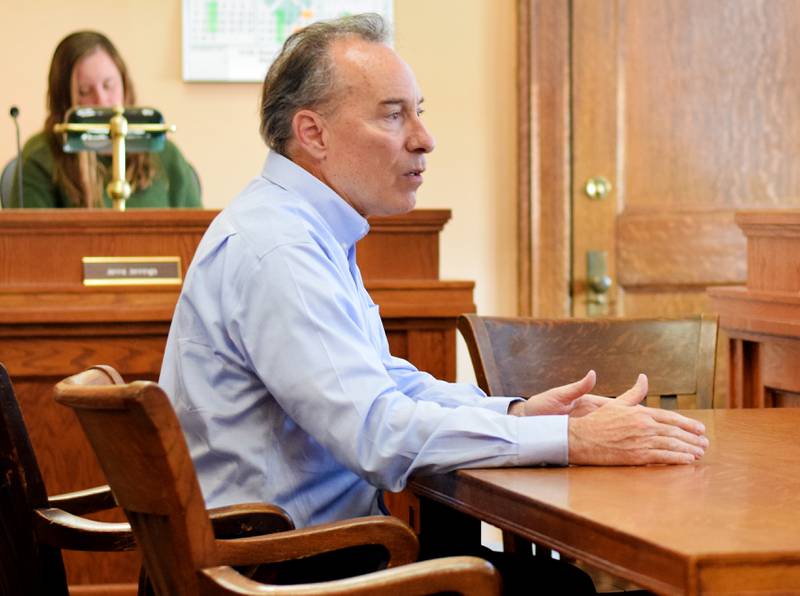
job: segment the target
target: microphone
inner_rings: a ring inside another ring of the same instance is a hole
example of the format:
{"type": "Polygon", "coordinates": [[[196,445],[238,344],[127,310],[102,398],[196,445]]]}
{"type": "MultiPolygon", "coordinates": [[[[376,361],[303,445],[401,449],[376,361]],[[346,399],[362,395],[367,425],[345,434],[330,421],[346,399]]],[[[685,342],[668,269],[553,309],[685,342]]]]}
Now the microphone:
{"type": "Polygon", "coordinates": [[[20,138],[20,129],[18,120],[19,110],[17,106],[11,106],[9,113],[15,124],[16,132],[17,164],[16,162],[17,172],[19,206],[20,208],[24,207],[23,198],[23,185],[22,162],[20,138]]]}

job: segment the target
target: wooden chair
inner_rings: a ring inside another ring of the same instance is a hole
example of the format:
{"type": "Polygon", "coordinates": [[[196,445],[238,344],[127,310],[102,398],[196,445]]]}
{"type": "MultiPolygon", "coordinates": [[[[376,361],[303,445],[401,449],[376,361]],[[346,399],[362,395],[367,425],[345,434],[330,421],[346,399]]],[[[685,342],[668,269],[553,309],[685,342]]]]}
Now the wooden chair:
{"type": "Polygon", "coordinates": [[[95,367],[61,382],[55,388],[56,401],[74,409],[121,506],[129,519],[157,594],[175,596],[203,594],[342,594],[459,592],[465,594],[495,594],[499,588],[499,575],[489,563],[473,557],[456,557],[411,564],[419,549],[415,534],[400,521],[389,517],[368,517],[244,539],[217,539],[213,535],[194,468],[177,419],[169,401],[157,383],[139,381],[125,385],[112,385],[104,371],[95,367]],[[389,555],[389,569],[350,578],[313,584],[279,586],[257,583],[230,567],[290,561],[359,545],[382,545],[389,555]]]}
{"type": "Polygon", "coordinates": [[[92,551],[107,551],[130,550],[136,547],[128,523],[97,522],[80,516],[86,514],[117,507],[108,486],[55,496],[48,497],[11,382],[4,366],[0,364],[0,495],[0,594],[35,596],[67,596],[68,590],[61,549],[92,551]]]}
{"type": "MultiPolygon", "coordinates": [[[[108,485],[55,496],[48,496],[7,370],[0,363],[0,478],[4,479],[0,487],[0,594],[66,596],[68,590],[61,550],[102,551],[134,550],[136,546],[133,534],[128,523],[101,522],[80,516],[117,508],[115,499],[108,485]]],[[[216,536],[222,538],[241,537],[293,529],[293,523],[287,513],[278,507],[260,504],[244,504],[210,510],[216,536]]],[[[106,372],[109,382],[123,383],[122,379],[112,369],[106,372]]],[[[141,578],[139,591],[142,595],[150,592],[146,580],[141,578]]]]}
{"type": "Polygon", "coordinates": [[[541,319],[485,317],[470,314],[459,317],[458,326],[467,343],[479,386],[490,395],[527,396],[582,378],[590,368],[597,372],[597,384],[593,393],[614,397],[631,387],[640,371],[647,374],[649,382],[648,405],[670,408],[712,408],[718,319],[704,315],[675,318],[643,319],[541,319]]]}
{"type": "MultiPolygon", "coordinates": [[[[597,372],[597,384],[592,393],[615,397],[631,387],[640,371],[648,375],[649,385],[647,405],[671,409],[692,407],[711,408],[713,403],[713,388],[716,357],[717,317],[704,315],[675,318],[643,319],[541,319],[490,317],[467,314],[459,318],[458,327],[468,346],[478,385],[489,395],[527,397],[581,378],[592,368],[597,372]]],[[[504,531],[503,542],[505,550],[530,552],[530,543],[504,531]]],[[[537,546],[537,555],[549,557],[551,550],[537,546]]]]}

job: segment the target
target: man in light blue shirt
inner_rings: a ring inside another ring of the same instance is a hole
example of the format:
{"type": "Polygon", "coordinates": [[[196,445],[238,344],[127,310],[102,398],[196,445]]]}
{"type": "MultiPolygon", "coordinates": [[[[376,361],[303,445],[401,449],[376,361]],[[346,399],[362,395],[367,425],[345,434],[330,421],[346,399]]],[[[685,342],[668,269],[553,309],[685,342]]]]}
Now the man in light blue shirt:
{"type": "Polygon", "coordinates": [[[189,268],[171,326],[160,381],[176,408],[209,506],[261,500],[285,507],[298,526],[378,513],[381,490],[401,490],[411,474],[439,473],[462,467],[515,466],[578,463],[690,463],[701,456],[707,443],[702,425],[676,414],[637,406],[648,390],[642,375],[630,391],[613,401],[590,395],[594,372],[577,382],[528,399],[488,397],[472,385],[441,382],[390,354],[378,308],[366,293],[356,261],[355,243],[370,230],[366,217],[411,211],[434,140],[420,121],[422,98],[411,70],[386,43],[381,19],[364,15],[311,26],[289,39],[267,75],[263,88],[261,133],[271,150],[262,171],[210,225],[189,268]]]}

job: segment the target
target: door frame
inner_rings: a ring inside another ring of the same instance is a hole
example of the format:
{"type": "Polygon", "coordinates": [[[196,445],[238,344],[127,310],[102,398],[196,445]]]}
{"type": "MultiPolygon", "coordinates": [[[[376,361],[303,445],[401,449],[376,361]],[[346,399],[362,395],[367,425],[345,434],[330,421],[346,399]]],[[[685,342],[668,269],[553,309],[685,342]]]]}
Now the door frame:
{"type": "Polygon", "coordinates": [[[570,43],[571,29],[571,2],[562,0],[518,0],[517,96],[519,124],[517,143],[518,155],[518,196],[517,205],[518,227],[518,311],[521,316],[554,317],[571,315],[571,198],[572,192],[570,43]]]}

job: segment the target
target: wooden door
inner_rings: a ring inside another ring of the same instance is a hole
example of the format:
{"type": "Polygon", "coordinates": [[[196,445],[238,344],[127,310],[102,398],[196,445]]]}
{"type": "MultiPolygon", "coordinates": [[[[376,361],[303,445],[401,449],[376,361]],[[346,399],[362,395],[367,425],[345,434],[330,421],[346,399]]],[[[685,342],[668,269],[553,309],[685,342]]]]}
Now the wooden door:
{"type": "Polygon", "coordinates": [[[710,310],[705,292],[708,285],[743,283],[746,276],[745,239],[733,221],[733,212],[743,209],[800,206],[800,3],[796,0],[572,0],[570,18],[572,267],[572,314],[651,315],[691,313],[710,310]],[[587,301],[587,254],[590,250],[605,254],[611,283],[606,308],[587,301]],[[586,180],[599,175],[609,180],[613,189],[604,199],[591,200],[585,192],[586,180]]]}

